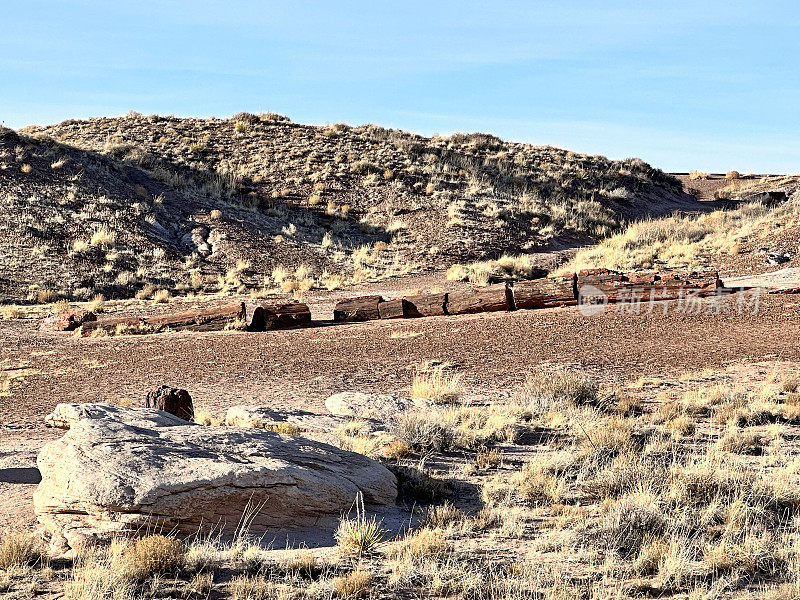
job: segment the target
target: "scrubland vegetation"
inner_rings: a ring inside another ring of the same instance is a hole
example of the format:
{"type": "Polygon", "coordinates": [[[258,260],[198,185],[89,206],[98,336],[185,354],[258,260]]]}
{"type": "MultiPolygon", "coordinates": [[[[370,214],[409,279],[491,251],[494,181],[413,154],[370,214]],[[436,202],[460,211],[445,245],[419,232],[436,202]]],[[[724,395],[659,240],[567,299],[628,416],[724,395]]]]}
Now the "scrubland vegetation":
{"type": "Polygon", "coordinates": [[[55,126],[0,131],[0,173],[3,214],[24,215],[20,220],[5,223],[7,246],[0,257],[22,274],[12,292],[18,298],[35,298],[38,293],[85,301],[100,292],[109,298],[151,294],[149,288],[168,290],[170,294],[258,292],[266,288],[292,292],[313,287],[329,289],[471,259],[537,250],[563,235],[596,240],[613,232],[624,218],[652,210],[663,212],[687,202],[677,181],[639,160],[614,161],[553,148],[509,143],[487,134],[462,134],[429,138],[373,125],[316,127],[293,123],[284,117],[241,113],[229,119],[181,119],[133,114],[123,118],[68,121],[55,126]],[[282,267],[291,275],[278,282],[271,272],[282,267]],[[307,270],[304,277],[292,275],[299,268],[307,270]]]}
{"type": "Polygon", "coordinates": [[[800,202],[796,197],[774,207],[760,202],[749,202],[727,210],[718,210],[711,213],[645,220],[633,223],[623,231],[602,241],[597,245],[578,252],[576,258],[561,271],[571,271],[594,267],[620,270],[655,269],[662,267],[680,267],[699,268],[720,262],[718,257],[735,256],[741,252],[745,244],[752,246],[770,244],[776,235],[797,230],[800,225],[800,202]]]}
{"type": "MultiPolygon", "coordinates": [[[[620,389],[601,386],[581,371],[560,368],[534,370],[512,401],[473,405],[460,395],[430,409],[413,409],[399,416],[389,435],[362,450],[379,457],[399,475],[401,502],[415,515],[407,532],[391,533],[381,519],[361,510],[341,517],[335,553],[300,549],[277,552],[265,549],[244,527],[231,541],[204,535],[181,540],[159,534],[81,552],[69,561],[49,559],[41,541],[29,533],[6,532],[0,543],[0,589],[19,598],[59,589],[71,600],[154,598],[177,594],[183,597],[288,598],[452,597],[469,599],[690,597],[695,598],[796,598],[800,592],[800,460],[794,440],[800,421],[800,386],[795,375],[773,375],[760,382],[688,378],[659,388],[637,382],[620,389]],[[437,455],[451,466],[432,468],[425,464],[437,455]],[[376,451],[381,445],[404,449],[396,454],[376,451]]],[[[435,385],[448,389],[456,374],[440,371],[435,385]]],[[[371,435],[354,425],[345,435],[371,435]]]]}

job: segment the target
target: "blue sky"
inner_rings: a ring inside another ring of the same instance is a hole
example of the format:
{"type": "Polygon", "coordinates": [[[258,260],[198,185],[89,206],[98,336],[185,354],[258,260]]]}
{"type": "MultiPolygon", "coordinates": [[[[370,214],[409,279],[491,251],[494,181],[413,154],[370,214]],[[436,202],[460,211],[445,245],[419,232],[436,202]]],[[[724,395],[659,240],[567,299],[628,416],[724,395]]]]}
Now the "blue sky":
{"type": "Polygon", "coordinates": [[[552,145],[615,158],[638,156],[667,171],[691,170],[798,173],[800,167],[800,4],[796,1],[641,1],[473,2],[263,2],[230,0],[226,2],[163,0],[156,2],[2,0],[0,48],[0,120],[10,127],[57,122],[68,118],[125,114],[128,110],[184,116],[228,116],[239,111],[277,111],[303,123],[371,122],[426,134],[484,130],[510,140],[552,145]]]}

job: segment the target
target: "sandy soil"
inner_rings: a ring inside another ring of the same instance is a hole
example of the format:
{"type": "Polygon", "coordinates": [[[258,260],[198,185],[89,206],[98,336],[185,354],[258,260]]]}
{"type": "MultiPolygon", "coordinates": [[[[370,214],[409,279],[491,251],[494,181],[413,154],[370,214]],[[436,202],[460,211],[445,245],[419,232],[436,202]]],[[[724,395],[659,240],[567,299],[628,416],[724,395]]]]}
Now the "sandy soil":
{"type": "MultiPolygon", "coordinates": [[[[93,402],[130,400],[140,404],[148,390],[163,383],[189,389],[198,409],[220,414],[234,404],[288,405],[323,410],[326,396],[344,390],[407,393],[416,366],[426,361],[448,361],[463,374],[470,401],[500,400],[517,392],[528,371],[548,362],[578,365],[610,384],[622,384],[641,378],[678,378],[687,371],[718,370],[764,361],[800,361],[800,296],[788,294],[761,295],[756,305],[751,296],[744,304],[745,314],[737,314],[737,295],[723,298],[718,312],[712,299],[704,300],[699,314],[686,314],[676,302],[657,304],[652,312],[630,313],[608,306],[602,313],[587,317],[575,308],[348,324],[319,323],[313,328],[259,333],[180,333],[85,340],[66,334],[39,334],[32,319],[0,321],[0,377],[8,381],[9,390],[0,398],[0,526],[34,523],[30,501],[38,478],[34,457],[43,443],[61,433],[44,428],[43,417],[59,402],[93,402]]],[[[391,292],[410,288],[428,289],[434,281],[444,289],[462,286],[427,275],[370,286],[358,291],[317,294],[308,299],[316,316],[328,316],[337,297],[366,291],[391,292]]]]}

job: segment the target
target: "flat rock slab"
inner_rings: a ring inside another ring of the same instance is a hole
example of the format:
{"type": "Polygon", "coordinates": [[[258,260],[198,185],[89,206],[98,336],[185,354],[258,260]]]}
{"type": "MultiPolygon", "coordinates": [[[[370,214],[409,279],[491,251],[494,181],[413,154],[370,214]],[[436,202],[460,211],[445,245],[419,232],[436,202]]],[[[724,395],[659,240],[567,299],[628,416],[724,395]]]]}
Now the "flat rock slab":
{"type": "Polygon", "coordinates": [[[755,288],[762,288],[771,292],[796,292],[800,291],[800,268],[795,267],[781,269],[773,272],[734,278],[725,278],[723,282],[725,287],[732,288],[742,287],[755,288]]]}
{"type": "Polygon", "coordinates": [[[84,419],[100,420],[105,419],[114,420],[131,425],[136,425],[142,427],[169,427],[189,424],[188,422],[164,411],[149,408],[133,409],[105,403],[59,403],[50,414],[45,417],[45,426],[68,430],[74,424],[84,419]]]}
{"type": "Polygon", "coordinates": [[[157,422],[138,421],[142,409],[121,409],[114,418],[85,418],[73,423],[62,438],[45,444],[36,461],[43,478],[34,495],[34,510],[41,525],[51,534],[53,550],[64,552],[87,544],[108,542],[113,536],[163,531],[189,534],[208,529],[232,534],[245,512],[253,511],[252,528],[253,532],[312,525],[321,517],[344,513],[351,507],[358,492],[362,492],[366,504],[381,505],[394,502],[397,492],[395,475],[379,463],[364,456],[299,436],[282,435],[268,430],[203,426],[187,423],[164,427],[157,422]]]}
{"type": "Polygon", "coordinates": [[[341,392],[328,397],[325,401],[326,408],[334,415],[362,419],[372,419],[386,423],[395,419],[399,414],[408,410],[413,407],[429,407],[430,403],[423,400],[413,400],[385,394],[374,394],[358,392],[341,392]]]}
{"type": "Polygon", "coordinates": [[[297,409],[278,409],[262,406],[234,406],[227,409],[225,423],[229,426],[263,428],[284,423],[295,426],[302,432],[308,432],[329,433],[341,426],[353,422],[351,417],[323,414],[319,414],[297,409]]]}

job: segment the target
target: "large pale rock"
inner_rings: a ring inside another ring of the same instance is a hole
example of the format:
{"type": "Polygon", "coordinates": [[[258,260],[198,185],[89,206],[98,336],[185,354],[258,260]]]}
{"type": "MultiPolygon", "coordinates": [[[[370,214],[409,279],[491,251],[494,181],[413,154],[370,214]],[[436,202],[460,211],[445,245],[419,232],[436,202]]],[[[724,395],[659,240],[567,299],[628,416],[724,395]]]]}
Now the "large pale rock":
{"type": "Polygon", "coordinates": [[[354,419],[347,417],[314,413],[298,409],[278,409],[262,406],[234,406],[227,409],[225,421],[226,425],[240,427],[265,428],[286,424],[296,427],[300,432],[325,433],[331,433],[338,427],[349,423],[354,419]]]}
{"type": "Polygon", "coordinates": [[[116,409],[114,418],[85,418],[73,423],[63,438],[46,444],[36,460],[43,479],[34,494],[34,508],[40,522],[52,536],[54,549],[65,551],[89,543],[106,541],[115,536],[157,531],[188,533],[213,528],[224,533],[233,532],[247,509],[255,510],[251,525],[255,531],[313,524],[318,518],[348,511],[359,490],[368,504],[388,504],[396,498],[396,477],[379,463],[364,456],[298,436],[290,436],[259,429],[208,427],[186,423],[166,426],[174,417],[163,412],[165,422],[146,416],[140,421],[143,409],[116,409]]]}
{"type": "Polygon", "coordinates": [[[429,406],[428,402],[421,400],[412,400],[385,394],[373,394],[358,392],[341,392],[328,397],[325,401],[326,408],[334,415],[364,419],[373,419],[384,422],[392,421],[401,413],[414,406],[421,407],[429,406]]]}
{"type": "Polygon", "coordinates": [[[142,427],[169,427],[179,425],[189,425],[186,421],[164,411],[152,409],[132,409],[111,404],[97,403],[59,403],[50,414],[45,417],[45,426],[66,429],[70,429],[71,425],[83,419],[108,419],[142,427]]]}

